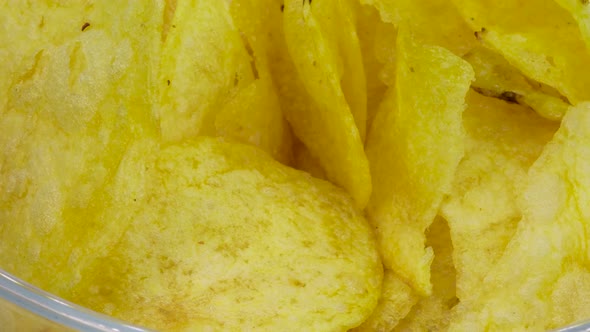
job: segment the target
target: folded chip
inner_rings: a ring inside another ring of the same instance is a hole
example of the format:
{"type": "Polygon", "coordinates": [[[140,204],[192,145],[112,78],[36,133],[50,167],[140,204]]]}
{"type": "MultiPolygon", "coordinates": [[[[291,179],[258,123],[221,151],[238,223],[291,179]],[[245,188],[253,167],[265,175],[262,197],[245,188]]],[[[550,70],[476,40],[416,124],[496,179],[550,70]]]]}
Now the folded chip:
{"type": "MultiPolygon", "coordinates": [[[[376,37],[379,27],[387,23],[382,22],[376,9],[371,6],[362,5],[358,2],[353,2],[354,8],[356,15],[356,26],[366,79],[367,93],[367,114],[366,127],[370,128],[374,117],[377,112],[380,103],[386,91],[386,86],[380,78],[380,74],[385,62],[378,59],[377,52],[377,39],[376,37]]],[[[395,42],[387,45],[392,50],[395,42]]],[[[395,38],[395,34],[391,37],[395,38]]]]}
{"type": "Polygon", "coordinates": [[[408,285],[403,281],[391,270],[384,270],[383,283],[379,300],[377,305],[369,318],[358,327],[350,330],[356,332],[388,332],[398,325],[401,320],[407,315],[419,299],[418,294],[408,285]]]}
{"type": "Polygon", "coordinates": [[[551,120],[560,120],[567,111],[570,105],[565,98],[552,88],[528,78],[510,64],[501,55],[494,51],[482,46],[474,48],[463,57],[472,65],[476,78],[472,85],[477,91],[484,95],[504,100],[511,103],[517,103],[528,106],[533,109],[540,115],[551,120]]]}
{"type": "Polygon", "coordinates": [[[406,317],[395,327],[394,331],[443,331],[447,330],[450,319],[450,314],[451,310],[458,302],[456,295],[456,273],[453,261],[453,245],[451,241],[448,223],[444,218],[438,216],[428,230],[427,235],[427,244],[433,248],[434,258],[431,268],[431,279],[433,286],[433,291],[431,296],[421,298],[406,317]]]}
{"type": "MultiPolygon", "coordinates": [[[[492,267],[477,290],[468,299],[462,300],[457,307],[450,331],[480,330],[545,330],[557,327],[552,323],[566,320],[556,316],[564,312],[556,308],[550,299],[556,296],[556,282],[570,271],[572,265],[579,264],[586,269],[588,256],[587,236],[590,225],[590,207],[587,202],[590,192],[590,117],[590,103],[583,103],[568,110],[558,131],[529,170],[522,199],[523,217],[520,221],[515,234],[496,264],[492,267]]],[[[584,312],[585,301],[569,303],[569,312],[584,312]]]]}
{"type": "Polygon", "coordinates": [[[450,191],[455,170],[464,152],[463,140],[462,115],[465,105],[465,96],[473,77],[473,72],[469,64],[449,51],[440,47],[425,45],[413,39],[411,31],[400,29],[397,36],[396,79],[395,84],[388,91],[370,130],[366,148],[373,180],[373,192],[367,210],[367,214],[376,231],[384,264],[405,280],[421,295],[431,294],[430,267],[433,256],[431,248],[425,248],[425,231],[435,218],[444,194],[450,191]]]}
{"type": "Polygon", "coordinates": [[[414,32],[416,37],[428,44],[445,47],[460,57],[476,45],[476,39],[469,27],[461,18],[460,14],[450,1],[442,0],[417,1],[413,0],[360,0],[362,4],[372,5],[378,9],[384,22],[391,23],[398,27],[401,25],[409,26],[414,32]]]}
{"type": "MultiPolygon", "coordinates": [[[[286,91],[287,96],[304,93],[311,98],[307,100],[294,96],[295,101],[285,108],[285,113],[296,135],[308,148],[314,157],[318,159],[325,171],[327,178],[348,191],[353,197],[360,208],[365,208],[371,192],[371,183],[368,162],[363,149],[363,134],[366,121],[366,97],[363,111],[352,109],[356,104],[363,104],[356,99],[363,97],[357,95],[346,97],[344,91],[353,92],[356,88],[345,89],[341,83],[344,68],[353,72],[348,79],[355,79],[363,70],[358,43],[358,39],[353,31],[353,22],[346,17],[342,18],[345,22],[339,23],[335,17],[330,18],[331,8],[342,15],[347,15],[348,9],[336,7],[348,6],[347,1],[329,2],[312,5],[310,1],[289,0],[284,3],[283,23],[285,40],[294,68],[300,79],[299,87],[294,91],[286,91]],[[327,34],[328,31],[337,31],[339,35],[327,34]],[[329,24],[344,24],[341,28],[329,24]],[[350,55],[343,52],[355,51],[350,55]],[[346,47],[343,43],[353,43],[346,47]],[[322,20],[335,20],[330,23],[322,20]],[[314,10],[318,5],[319,11],[314,10]]],[[[358,89],[366,90],[364,79],[359,84],[358,89]]]]}
{"type": "Polygon", "coordinates": [[[530,109],[493,98],[484,96],[472,91],[468,94],[467,101],[468,107],[463,116],[466,133],[465,155],[457,169],[452,190],[442,203],[441,214],[449,221],[454,250],[454,259],[457,271],[457,295],[460,300],[467,299],[480,288],[485,277],[503,253],[504,249],[516,231],[517,225],[522,216],[521,210],[517,203],[519,194],[523,189],[527,171],[540,154],[546,143],[550,141],[559,124],[541,118],[530,109]]]}
{"type": "Polygon", "coordinates": [[[202,135],[227,137],[258,146],[282,162],[289,163],[291,158],[291,133],[284,118],[279,104],[274,85],[270,77],[267,58],[258,44],[253,55],[252,39],[244,38],[238,28],[245,23],[236,16],[238,26],[231,16],[231,9],[228,4],[222,1],[205,1],[183,0],[169,6],[169,22],[165,35],[158,83],[161,91],[160,110],[161,127],[163,139],[169,141],[180,141],[202,135]]]}
{"type": "Polygon", "coordinates": [[[582,74],[590,72],[590,53],[577,26],[568,12],[553,1],[539,0],[518,1],[508,0],[453,0],[461,15],[482,42],[504,56],[513,66],[532,79],[555,88],[573,104],[590,99],[590,75],[582,74]]]}

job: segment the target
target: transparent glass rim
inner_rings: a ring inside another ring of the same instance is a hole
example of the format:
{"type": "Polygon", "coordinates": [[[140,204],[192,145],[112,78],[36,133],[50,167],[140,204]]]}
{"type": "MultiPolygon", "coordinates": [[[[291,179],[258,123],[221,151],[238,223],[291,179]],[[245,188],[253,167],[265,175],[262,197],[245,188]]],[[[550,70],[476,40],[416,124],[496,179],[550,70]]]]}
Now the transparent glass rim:
{"type": "MultiPolygon", "coordinates": [[[[68,328],[75,330],[93,332],[153,332],[152,330],[132,325],[108,316],[88,309],[57,297],[34,286],[0,269],[0,298],[5,300],[31,313],[68,328]]],[[[590,332],[590,321],[585,321],[554,330],[552,332],[590,332]]]]}
{"type": "Polygon", "coordinates": [[[33,314],[73,330],[93,332],[149,332],[150,330],[128,324],[114,318],[93,311],[62,299],[40,289],[0,269],[0,297],[8,302],[17,306],[33,314]]]}

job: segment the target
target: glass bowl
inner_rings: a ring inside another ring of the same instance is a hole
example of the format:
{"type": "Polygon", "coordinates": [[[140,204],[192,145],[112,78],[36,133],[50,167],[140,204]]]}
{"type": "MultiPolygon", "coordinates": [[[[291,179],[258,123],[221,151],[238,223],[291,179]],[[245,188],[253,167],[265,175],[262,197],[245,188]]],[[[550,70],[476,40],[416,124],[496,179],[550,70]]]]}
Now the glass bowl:
{"type": "Polygon", "coordinates": [[[5,332],[60,332],[64,331],[113,332],[148,332],[148,329],[133,326],[108,316],[87,309],[54,296],[11,275],[0,269],[0,331],[5,332]]]}
{"type": "MultiPolygon", "coordinates": [[[[0,332],[57,332],[68,331],[109,332],[149,332],[150,330],[128,324],[116,319],[90,310],[56,297],[11,275],[0,269],[0,332]]],[[[554,331],[555,332],[590,332],[590,321],[571,325],[554,331]]]]}

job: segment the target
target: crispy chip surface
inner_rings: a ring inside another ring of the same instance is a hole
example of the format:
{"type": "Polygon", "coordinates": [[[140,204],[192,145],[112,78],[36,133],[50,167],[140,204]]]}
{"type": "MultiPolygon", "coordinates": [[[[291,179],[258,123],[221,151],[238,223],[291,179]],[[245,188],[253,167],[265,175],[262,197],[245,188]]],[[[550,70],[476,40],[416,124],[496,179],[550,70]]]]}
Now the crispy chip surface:
{"type": "Polygon", "coordinates": [[[516,1],[510,0],[493,1],[489,0],[453,0],[465,20],[477,34],[479,39],[502,54],[509,62],[527,76],[537,81],[555,88],[574,104],[590,99],[590,93],[587,88],[590,84],[590,75],[580,74],[590,72],[590,55],[578,28],[570,14],[553,1],[545,0],[516,1]]]}
{"type": "Polygon", "coordinates": [[[498,53],[485,47],[481,46],[473,49],[463,57],[472,65],[476,78],[473,84],[477,91],[487,96],[498,98],[513,103],[517,103],[528,106],[535,110],[539,115],[551,120],[560,120],[570,107],[569,103],[563,99],[566,99],[551,88],[527,78],[498,53]]]}
{"type": "Polygon", "coordinates": [[[155,87],[150,80],[152,67],[158,60],[162,9],[158,2],[132,2],[121,4],[102,2],[92,6],[66,3],[40,2],[31,3],[3,2],[2,17],[23,21],[14,31],[1,30],[0,40],[8,46],[1,49],[10,56],[5,60],[16,65],[12,67],[1,66],[12,73],[2,79],[8,86],[8,94],[0,109],[0,256],[1,267],[40,287],[58,291],[69,288],[76,280],[63,275],[74,274],[117,238],[94,217],[104,195],[103,187],[109,183],[130,141],[139,136],[156,136],[157,124],[153,116],[153,103],[156,99],[155,87]],[[71,255],[72,248],[85,243],[89,244],[89,257],[71,255]],[[49,12],[40,23],[30,12],[49,12]],[[48,11],[47,6],[53,6],[55,10],[48,11]]]}
{"type": "MultiPolygon", "coordinates": [[[[366,78],[367,94],[367,128],[371,127],[372,120],[377,112],[380,103],[385,93],[387,87],[381,79],[380,74],[385,62],[379,59],[377,53],[377,42],[378,38],[376,36],[382,25],[387,24],[380,20],[379,13],[373,6],[361,5],[357,2],[353,2],[356,18],[357,32],[362,55],[362,59],[366,78]]],[[[388,45],[391,50],[395,43],[395,39],[393,39],[393,43],[388,45]]]]}
{"type": "MultiPolygon", "coordinates": [[[[590,225],[590,208],[587,203],[590,192],[590,150],[590,104],[584,103],[570,109],[564,118],[561,127],[528,172],[526,188],[522,197],[523,218],[519,223],[516,233],[506,248],[502,256],[486,276],[484,282],[472,296],[458,305],[450,331],[481,330],[485,329],[498,330],[544,330],[554,327],[551,322],[556,320],[550,298],[555,289],[556,282],[567,273],[568,264],[575,263],[585,266],[588,255],[586,234],[590,225]]],[[[583,306],[585,302],[575,303],[571,306],[583,306]]]]}
{"type": "Polygon", "coordinates": [[[161,330],[195,330],[240,331],[244,329],[296,331],[307,330],[321,331],[344,330],[359,325],[371,312],[377,303],[381,284],[382,269],[374,237],[367,222],[346,193],[333,185],[282,165],[257,148],[235,143],[230,144],[211,138],[201,138],[193,143],[159,148],[155,142],[138,142],[126,155],[109,193],[112,198],[101,216],[105,222],[116,225],[122,233],[120,241],[81,275],[82,279],[73,292],[73,299],[93,309],[161,330]]]}
{"type": "Polygon", "coordinates": [[[421,298],[406,317],[396,327],[393,331],[445,331],[448,327],[450,320],[450,309],[458,302],[456,296],[456,273],[453,262],[453,247],[447,222],[444,218],[438,216],[428,230],[427,235],[427,245],[433,248],[434,258],[431,268],[431,278],[433,286],[433,293],[429,297],[421,298]]]}
{"type": "MultiPolygon", "coordinates": [[[[0,268],[62,298],[134,324],[165,331],[538,331],[559,328],[590,316],[590,0],[150,0],[142,1],[0,0],[0,268]]],[[[0,299],[0,331],[60,330],[0,299]]]]}
{"type": "Polygon", "coordinates": [[[367,143],[367,152],[370,162],[373,181],[373,192],[367,211],[369,218],[376,230],[385,266],[397,273],[421,294],[426,295],[431,293],[430,274],[430,264],[433,257],[431,248],[425,249],[425,231],[434,219],[444,194],[449,192],[456,166],[463,155],[463,144],[464,134],[461,117],[464,107],[465,95],[473,77],[473,72],[467,63],[447,50],[439,47],[422,45],[413,39],[409,31],[400,30],[397,38],[396,81],[394,87],[390,88],[373,123],[367,143]]]}
{"type": "Polygon", "coordinates": [[[441,46],[446,48],[458,55],[463,55],[468,51],[476,44],[476,40],[468,25],[462,20],[460,14],[450,1],[442,0],[416,1],[414,0],[361,0],[360,3],[374,5],[379,11],[384,22],[393,23],[396,27],[403,25],[410,26],[418,38],[429,44],[441,46]]]}
{"type": "MultiPolygon", "coordinates": [[[[364,141],[366,136],[367,96],[366,81],[362,56],[356,25],[356,15],[353,4],[356,0],[335,0],[333,1],[319,1],[311,7],[311,13],[316,17],[327,46],[331,48],[336,55],[336,66],[342,92],[353,116],[362,140],[364,141]]],[[[315,92],[311,92],[312,97],[315,92]]]]}
{"type": "Polygon", "coordinates": [[[291,133],[281,111],[279,102],[270,77],[266,77],[254,80],[249,86],[242,89],[219,110],[215,117],[215,132],[217,136],[228,137],[260,147],[276,159],[288,165],[292,158],[291,144],[292,140],[291,133]]]}
{"type": "Polygon", "coordinates": [[[586,43],[587,47],[590,48],[590,8],[589,3],[584,0],[555,0],[555,2],[562,6],[562,7],[572,14],[578,25],[583,38],[586,43]]]}
{"type": "MultiPolygon", "coordinates": [[[[283,116],[273,82],[270,78],[268,58],[263,51],[263,41],[257,42],[243,35],[252,37],[252,33],[260,33],[256,24],[244,20],[249,8],[244,8],[244,14],[231,16],[235,12],[224,1],[206,1],[184,0],[175,4],[166,35],[159,77],[161,96],[160,118],[163,138],[169,141],[177,141],[202,135],[229,137],[262,148],[278,160],[289,164],[291,160],[291,133],[283,116]]],[[[237,1],[233,6],[239,6],[241,2],[237,1]]]]}
{"type": "MultiPolygon", "coordinates": [[[[286,115],[295,133],[322,165],[329,179],[347,190],[354,198],[358,207],[365,208],[371,192],[371,183],[367,158],[364,153],[361,132],[358,128],[365,125],[365,121],[354,117],[340,84],[341,70],[338,65],[339,61],[338,42],[326,34],[322,28],[322,16],[315,13],[308,1],[290,0],[284,4],[284,32],[290,56],[305,89],[302,93],[308,93],[313,103],[301,105],[301,101],[294,107],[285,108],[286,115]]],[[[287,94],[293,94],[287,90],[287,94]]]]}
{"type": "Polygon", "coordinates": [[[481,95],[472,91],[468,94],[467,103],[468,107],[463,116],[466,133],[465,155],[458,167],[451,192],[445,199],[441,208],[441,214],[449,221],[454,249],[454,258],[457,270],[457,297],[462,300],[468,298],[480,288],[484,278],[501,256],[506,246],[514,234],[522,213],[517,203],[519,195],[522,191],[528,170],[557,129],[558,124],[542,119],[532,111],[521,106],[481,95]]]}
{"type": "Polygon", "coordinates": [[[241,89],[249,85],[254,79],[249,55],[231,18],[228,7],[224,1],[208,1],[185,0],[178,1],[163,48],[162,58],[159,69],[158,82],[161,94],[159,115],[163,140],[174,142],[204,134],[212,136],[215,132],[215,117],[217,109],[223,106],[227,100],[241,89]]]}
{"type": "Polygon", "coordinates": [[[380,298],[378,303],[371,315],[363,324],[351,331],[359,332],[363,331],[370,332],[388,332],[398,325],[401,320],[409,313],[411,309],[418,301],[419,297],[413,289],[403,281],[391,270],[385,270],[384,275],[380,298]]]}

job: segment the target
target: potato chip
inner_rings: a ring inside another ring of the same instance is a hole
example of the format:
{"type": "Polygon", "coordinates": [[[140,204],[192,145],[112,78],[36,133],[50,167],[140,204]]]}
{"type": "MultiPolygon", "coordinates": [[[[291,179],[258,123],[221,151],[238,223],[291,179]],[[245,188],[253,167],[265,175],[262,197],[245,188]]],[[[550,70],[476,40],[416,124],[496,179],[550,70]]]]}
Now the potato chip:
{"type": "Polygon", "coordinates": [[[394,331],[445,331],[448,327],[450,320],[450,309],[458,302],[455,292],[455,284],[456,272],[453,263],[453,248],[447,223],[442,217],[437,217],[429,229],[427,235],[427,245],[432,246],[434,253],[434,259],[431,268],[431,272],[433,288],[433,292],[431,296],[425,298],[421,298],[408,315],[396,327],[394,331]]]}
{"type": "MultiPolygon", "coordinates": [[[[295,85],[297,75],[288,54],[283,31],[283,14],[284,6],[282,0],[259,0],[255,1],[241,0],[231,0],[230,12],[235,23],[247,45],[251,49],[253,57],[255,61],[259,77],[263,78],[270,75],[277,87],[278,93],[282,100],[283,94],[282,91],[284,85],[288,85],[287,82],[295,85]]],[[[283,103],[281,100],[281,107],[283,103]]]]}
{"type": "Polygon", "coordinates": [[[361,3],[375,6],[380,11],[383,21],[394,24],[397,27],[403,24],[409,26],[418,38],[429,44],[441,46],[450,50],[454,53],[461,56],[471,49],[476,44],[476,40],[468,25],[462,20],[460,14],[450,1],[442,0],[416,1],[414,0],[361,0],[361,3]]]}
{"type": "Polygon", "coordinates": [[[361,325],[351,330],[355,332],[389,332],[408,314],[419,298],[412,288],[405,283],[391,270],[385,270],[380,298],[377,306],[369,318],[361,325]]]}
{"type": "Polygon", "coordinates": [[[560,120],[566,112],[570,105],[564,99],[564,98],[551,88],[537,82],[532,81],[523,75],[515,68],[508,63],[503,57],[492,50],[482,46],[475,48],[463,57],[472,65],[475,73],[476,79],[472,86],[479,92],[487,96],[498,98],[513,103],[517,103],[531,107],[540,115],[551,120],[560,120]]]}
{"type": "MultiPolygon", "coordinates": [[[[366,157],[362,154],[354,159],[353,165],[347,166],[343,168],[332,166],[333,172],[331,176],[327,176],[324,170],[326,163],[332,163],[341,158],[347,158],[351,151],[332,151],[332,146],[326,148],[323,125],[325,121],[318,118],[319,112],[318,106],[308,93],[288,53],[283,32],[283,12],[285,8],[281,0],[248,1],[244,0],[232,1],[231,11],[238,27],[245,35],[253,51],[254,58],[261,68],[259,72],[260,77],[267,75],[266,68],[269,68],[270,74],[277,87],[280,106],[292,125],[295,133],[306,145],[296,143],[293,147],[293,162],[295,167],[306,171],[320,178],[340,179],[356,186],[363,185],[358,181],[353,184],[355,174],[368,173],[368,166],[364,166],[366,157]]],[[[340,133],[334,127],[331,135],[336,139],[340,137],[340,133]]],[[[334,122],[343,124],[339,119],[334,122]]],[[[354,142],[354,139],[348,141],[354,142]]]]}
{"type": "Polygon", "coordinates": [[[550,301],[557,280],[567,272],[568,264],[577,263],[586,266],[588,257],[587,234],[590,223],[590,207],[587,203],[590,195],[590,103],[583,103],[567,111],[560,128],[544,149],[541,155],[529,170],[526,187],[522,199],[523,217],[514,236],[501,257],[472,296],[459,304],[450,331],[483,330],[547,330],[554,318],[550,301]]]}
{"type": "Polygon", "coordinates": [[[281,15],[279,0],[261,0],[257,1],[239,0],[231,1],[230,8],[230,13],[237,28],[241,34],[252,54],[256,69],[256,75],[263,79],[273,76],[271,70],[272,63],[270,59],[276,50],[273,46],[279,36],[271,27],[273,25],[278,25],[276,17],[281,15]]]}
{"type": "MultiPolygon", "coordinates": [[[[0,1],[0,37],[0,57],[2,61],[0,68],[0,109],[4,109],[8,100],[8,94],[12,87],[34,73],[33,69],[42,56],[41,52],[48,44],[61,45],[69,41],[80,37],[81,32],[86,32],[85,36],[100,23],[97,21],[96,12],[91,4],[72,1],[59,3],[45,0],[46,1],[37,1],[33,4],[23,1],[0,1]]],[[[119,27],[112,32],[123,29],[118,21],[114,21],[114,25],[119,27]]],[[[105,29],[103,24],[99,29],[105,29]]],[[[117,20],[117,15],[112,18],[117,20]]]]}
{"type": "Polygon", "coordinates": [[[577,23],[579,27],[582,37],[586,43],[587,47],[590,48],[590,8],[588,3],[584,0],[555,0],[555,2],[562,6],[565,9],[573,16],[577,23]]]}
{"type": "Polygon", "coordinates": [[[110,193],[111,199],[101,218],[125,232],[121,240],[81,275],[81,281],[73,291],[73,300],[96,310],[159,330],[220,330],[343,331],[358,325],[369,315],[377,303],[382,279],[382,269],[373,234],[361,211],[354,209],[352,199],[340,188],[278,163],[261,150],[247,145],[225,143],[216,139],[203,137],[191,143],[161,147],[152,141],[138,142],[125,157],[110,193]]]}
{"type": "Polygon", "coordinates": [[[397,30],[393,24],[387,23],[379,24],[378,23],[375,34],[375,49],[377,60],[384,64],[378,75],[379,79],[388,87],[394,86],[396,79],[396,62],[397,52],[396,48],[397,30]]]}
{"type": "MultiPolygon", "coordinates": [[[[290,163],[290,154],[291,134],[283,117],[270,76],[267,59],[257,44],[255,59],[252,55],[252,39],[242,38],[230,15],[230,8],[223,2],[182,1],[168,6],[176,8],[166,35],[160,79],[162,93],[161,110],[162,134],[165,140],[176,141],[201,135],[219,135],[255,145],[263,149],[282,162],[290,163]],[[204,17],[194,17],[195,12],[204,17]]],[[[239,16],[238,23],[244,23],[239,16]]]]}
{"type": "Polygon", "coordinates": [[[587,264],[569,263],[563,269],[563,273],[555,283],[552,291],[550,300],[552,307],[551,322],[548,327],[553,329],[561,328],[574,322],[586,321],[590,315],[590,299],[587,294],[590,294],[590,271],[587,264]]]}
{"type": "Polygon", "coordinates": [[[236,96],[230,100],[219,111],[215,118],[216,136],[228,137],[260,147],[276,159],[286,164],[291,162],[291,134],[283,117],[278,99],[269,76],[257,80],[238,92],[236,96]]]}
{"type": "Polygon", "coordinates": [[[356,22],[356,15],[353,4],[357,0],[336,0],[334,1],[320,1],[315,4],[311,8],[313,15],[316,16],[324,37],[327,39],[334,39],[336,48],[339,55],[338,64],[341,88],[354,118],[362,140],[365,141],[367,128],[366,120],[367,114],[367,91],[366,78],[359,38],[357,33],[356,22]]]}
{"type": "MultiPolygon", "coordinates": [[[[343,65],[337,64],[351,61],[340,59],[340,39],[325,34],[321,21],[326,18],[315,12],[309,1],[289,0],[284,4],[284,31],[289,53],[293,59],[294,66],[302,82],[283,85],[283,89],[294,84],[300,86],[290,91],[283,91],[282,95],[294,101],[283,110],[295,133],[319,161],[330,180],[346,189],[354,198],[358,207],[365,207],[371,191],[371,184],[368,164],[363,148],[361,129],[365,124],[365,120],[356,113],[352,113],[340,83],[343,65]],[[290,97],[303,92],[310,95],[312,103],[297,96],[290,97]],[[300,91],[303,83],[304,91],[300,91]]],[[[353,42],[349,32],[345,37],[348,42],[353,42]]],[[[321,6],[320,14],[326,14],[328,10],[321,6]]],[[[345,6],[346,2],[338,2],[338,6],[345,6]]],[[[278,73],[275,77],[282,75],[278,73]]],[[[357,64],[362,67],[362,63],[357,64]]]]}
{"type": "Polygon", "coordinates": [[[430,265],[433,257],[431,248],[424,249],[425,237],[424,232],[435,218],[444,194],[451,190],[451,182],[457,165],[463,154],[464,133],[461,121],[465,96],[473,77],[473,72],[467,63],[447,50],[440,47],[423,45],[412,39],[409,31],[399,30],[397,39],[396,80],[394,87],[390,88],[373,123],[367,142],[367,154],[370,161],[374,189],[367,211],[370,220],[376,229],[385,266],[397,273],[422,295],[431,294],[430,265]]]}
{"type": "Polygon", "coordinates": [[[177,0],[165,0],[164,3],[164,14],[162,26],[162,38],[161,36],[163,43],[167,38],[167,36],[169,32],[173,25],[172,22],[174,18],[176,10],[177,2],[177,0]]]}
{"type": "Polygon", "coordinates": [[[471,92],[467,96],[468,107],[463,116],[466,138],[465,156],[457,169],[452,190],[441,206],[441,214],[449,221],[454,249],[454,258],[458,274],[457,281],[457,295],[460,300],[466,299],[480,288],[484,278],[502,254],[505,247],[514,234],[518,222],[521,218],[521,211],[517,203],[518,195],[523,189],[523,181],[529,168],[540,154],[543,148],[558,128],[558,124],[543,119],[527,108],[471,92]]]}
{"type": "MultiPolygon", "coordinates": [[[[280,106],[286,115],[309,112],[315,112],[314,103],[306,91],[303,83],[297,75],[296,70],[288,53],[284,38],[282,14],[284,7],[282,0],[262,0],[258,1],[240,0],[231,1],[230,11],[237,26],[251,48],[260,79],[270,76],[275,85],[280,106]]],[[[325,173],[317,158],[313,156],[308,148],[298,139],[294,139],[292,150],[294,167],[306,171],[319,178],[326,178],[325,173]]]]}
{"type": "Polygon", "coordinates": [[[43,288],[58,290],[67,288],[76,281],[62,276],[71,272],[76,273],[84,264],[116,239],[116,235],[101,227],[101,221],[94,218],[96,211],[100,209],[104,186],[109,183],[130,141],[139,136],[157,136],[157,124],[153,116],[153,103],[156,94],[154,84],[150,81],[154,65],[158,63],[162,10],[157,2],[99,3],[82,8],[77,3],[23,2],[1,10],[3,16],[7,11],[12,20],[28,22],[14,32],[1,30],[0,40],[7,43],[6,54],[14,55],[6,61],[20,64],[10,69],[13,78],[9,83],[7,98],[0,111],[0,255],[0,267],[43,288]],[[92,249],[89,257],[71,256],[72,247],[88,242],[92,249]],[[28,23],[30,12],[47,14],[28,23]],[[21,44],[33,35],[38,37],[27,46],[21,44]],[[68,24],[68,32],[61,35],[64,24],[68,24]],[[42,25],[36,20],[43,16],[42,25]],[[46,10],[50,3],[53,10],[46,10]]]}
{"type": "Polygon", "coordinates": [[[499,1],[485,0],[453,0],[465,20],[477,34],[478,38],[501,54],[514,66],[524,74],[534,80],[548,85],[555,88],[574,104],[590,99],[590,75],[579,74],[590,72],[590,55],[574,22],[571,15],[553,1],[539,0],[520,1],[504,0],[499,1]]]}
{"type": "Polygon", "coordinates": [[[158,83],[161,92],[160,109],[160,116],[162,136],[164,140],[174,142],[204,134],[213,135],[215,131],[214,119],[218,108],[222,106],[241,89],[249,85],[254,79],[249,55],[237,30],[234,26],[225,1],[205,1],[187,0],[178,2],[163,48],[158,83]]]}
{"type": "Polygon", "coordinates": [[[309,94],[320,107],[326,107],[325,103],[333,104],[339,113],[352,113],[360,136],[364,142],[366,131],[366,84],[360,47],[355,24],[355,19],[352,9],[352,0],[336,0],[332,1],[320,1],[312,5],[294,1],[287,2],[285,6],[285,34],[289,51],[309,94]]]}
{"type": "MultiPolygon", "coordinates": [[[[380,72],[384,66],[384,62],[379,60],[377,56],[376,34],[380,26],[385,24],[380,19],[379,14],[375,8],[371,6],[362,6],[357,2],[353,2],[357,21],[357,32],[361,49],[367,89],[367,113],[366,118],[367,128],[370,128],[373,119],[378,109],[380,103],[385,93],[387,87],[380,78],[380,72]]],[[[393,43],[388,45],[392,50],[395,43],[395,34],[393,34],[393,43]]]]}

